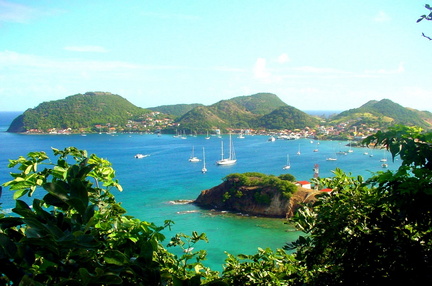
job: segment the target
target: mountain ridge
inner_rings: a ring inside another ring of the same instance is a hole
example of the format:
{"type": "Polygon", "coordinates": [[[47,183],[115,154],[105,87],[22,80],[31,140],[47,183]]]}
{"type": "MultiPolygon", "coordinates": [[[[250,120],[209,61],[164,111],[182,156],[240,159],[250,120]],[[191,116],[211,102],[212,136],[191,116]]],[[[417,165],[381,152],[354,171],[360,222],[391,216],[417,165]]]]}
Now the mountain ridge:
{"type": "Polygon", "coordinates": [[[272,130],[312,128],[324,124],[338,124],[342,123],[357,126],[363,125],[384,128],[394,124],[414,125],[425,128],[432,128],[432,113],[404,107],[388,99],[376,100],[369,101],[357,108],[346,110],[332,117],[326,121],[319,122],[317,118],[283,102],[277,95],[270,93],[259,93],[251,95],[245,95],[223,100],[207,106],[199,103],[191,104],[169,105],[150,108],[143,108],[136,106],[121,96],[107,92],[89,92],[82,94],[75,94],[60,100],[43,102],[34,108],[30,108],[13,120],[7,132],[19,133],[35,129],[45,133],[52,129],[72,129],[79,130],[84,129],[90,132],[96,132],[96,127],[109,129],[116,125],[117,130],[142,131],[152,131],[163,128],[168,132],[172,132],[178,128],[192,132],[205,133],[212,129],[265,129],[272,130]],[[153,124],[155,122],[172,122],[172,124],[153,124]],[[160,110],[164,108],[167,114],[153,111],[160,110]],[[146,125],[152,123],[151,128],[146,125]]]}

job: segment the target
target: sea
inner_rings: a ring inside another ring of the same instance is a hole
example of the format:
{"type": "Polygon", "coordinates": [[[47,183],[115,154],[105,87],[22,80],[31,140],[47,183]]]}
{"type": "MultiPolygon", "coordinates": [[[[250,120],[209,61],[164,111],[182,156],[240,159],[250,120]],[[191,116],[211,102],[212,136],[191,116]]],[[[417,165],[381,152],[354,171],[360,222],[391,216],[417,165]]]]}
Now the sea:
{"type": "MultiPolygon", "coordinates": [[[[86,150],[110,161],[116,171],[116,176],[124,190],[120,192],[113,190],[114,195],[131,216],[160,225],[167,219],[175,221],[173,227],[164,231],[166,239],[162,244],[168,244],[171,237],[178,233],[190,234],[194,231],[206,234],[210,242],[201,242],[194,246],[195,250],[204,249],[209,253],[203,264],[221,272],[226,257],[225,251],[232,254],[255,254],[258,248],[281,248],[288,242],[294,241],[301,233],[283,219],[265,218],[238,213],[220,212],[202,209],[192,204],[180,204],[178,200],[194,200],[203,190],[211,188],[221,183],[224,177],[232,173],[255,172],[277,175],[288,173],[294,175],[297,180],[310,180],[314,175],[314,167],[318,165],[320,177],[328,177],[333,175],[332,171],[339,168],[355,176],[360,175],[367,178],[376,172],[384,170],[380,161],[383,157],[388,159],[388,169],[395,170],[400,166],[400,160],[391,161],[391,156],[385,151],[352,146],[352,152],[348,152],[350,145],[348,141],[319,141],[308,139],[268,141],[268,136],[245,136],[241,139],[233,135],[232,139],[238,163],[230,166],[218,166],[214,163],[220,159],[222,140],[226,148],[229,144],[229,135],[211,136],[207,140],[204,135],[188,136],[184,139],[168,134],[94,134],[58,135],[30,135],[7,133],[10,122],[23,112],[0,112],[0,184],[12,179],[9,173],[15,171],[7,167],[9,159],[15,159],[33,151],[44,151],[53,158],[51,147],[59,149],[71,146],[86,150]],[[203,161],[195,163],[189,162],[193,150],[196,157],[203,159],[204,147],[207,172],[202,174],[203,161]],[[134,158],[138,153],[150,155],[141,159],[134,158]],[[287,170],[282,169],[287,162],[288,157],[291,167],[287,170]],[[328,157],[337,157],[336,161],[327,161],[328,157]],[[336,155],[340,151],[347,151],[346,155],[336,155]]],[[[4,187],[0,201],[3,212],[9,212],[14,206],[11,191],[4,187]]],[[[170,249],[176,254],[181,255],[181,250],[170,249]]]]}

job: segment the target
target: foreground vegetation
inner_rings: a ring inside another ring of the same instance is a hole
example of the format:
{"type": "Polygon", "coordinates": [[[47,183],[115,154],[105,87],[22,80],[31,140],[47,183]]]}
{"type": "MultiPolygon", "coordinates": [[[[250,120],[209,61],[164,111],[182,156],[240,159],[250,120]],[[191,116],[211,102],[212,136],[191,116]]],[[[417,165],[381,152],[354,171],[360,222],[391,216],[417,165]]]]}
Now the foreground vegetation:
{"type": "Polygon", "coordinates": [[[11,161],[9,167],[14,168],[13,179],[3,185],[13,191],[16,204],[12,216],[0,214],[0,285],[109,285],[113,284],[132,285],[387,285],[391,283],[413,285],[432,281],[432,135],[414,127],[397,126],[386,132],[379,132],[367,138],[365,144],[384,144],[394,156],[399,156],[403,163],[398,170],[381,172],[366,181],[337,169],[333,178],[316,179],[314,183],[334,189],[331,194],[323,194],[314,206],[306,206],[296,214],[293,221],[305,234],[296,241],[287,243],[284,248],[294,250],[292,255],[282,249],[259,249],[256,254],[235,256],[228,253],[223,272],[219,273],[203,266],[206,251],[193,251],[194,244],[207,239],[205,235],[193,231],[191,235],[179,234],[167,241],[162,232],[174,223],[168,219],[162,227],[128,216],[110,191],[122,189],[109,162],[71,146],[63,150],[53,149],[55,160],[51,161],[45,152],[35,152],[11,161]],[[173,247],[181,248],[183,253],[180,257],[167,250],[173,247]],[[21,198],[26,195],[34,198],[31,206],[21,198]]]}

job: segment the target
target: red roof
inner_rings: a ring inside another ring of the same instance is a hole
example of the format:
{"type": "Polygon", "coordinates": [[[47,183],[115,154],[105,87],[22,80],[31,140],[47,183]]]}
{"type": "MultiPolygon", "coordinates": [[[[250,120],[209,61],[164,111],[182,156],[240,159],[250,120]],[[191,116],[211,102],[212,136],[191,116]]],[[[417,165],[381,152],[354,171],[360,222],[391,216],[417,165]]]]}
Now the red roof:
{"type": "Polygon", "coordinates": [[[324,189],[319,190],[321,191],[326,192],[330,192],[334,189],[326,188],[324,189]]]}
{"type": "Polygon", "coordinates": [[[307,181],[306,181],[299,181],[297,182],[301,185],[306,185],[311,183],[307,181]]]}

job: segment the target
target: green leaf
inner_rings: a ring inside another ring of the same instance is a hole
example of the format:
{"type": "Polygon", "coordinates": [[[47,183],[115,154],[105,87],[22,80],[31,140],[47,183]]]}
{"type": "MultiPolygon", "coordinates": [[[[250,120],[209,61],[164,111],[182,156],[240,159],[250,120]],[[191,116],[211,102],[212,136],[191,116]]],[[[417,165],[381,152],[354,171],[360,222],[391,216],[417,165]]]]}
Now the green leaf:
{"type": "Polygon", "coordinates": [[[128,263],[128,259],[127,258],[124,254],[119,251],[115,250],[110,250],[105,253],[103,258],[106,263],[111,264],[122,266],[128,263]]]}
{"type": "Polygon", "coordinates": [[[27,189],[21,189],[17,191],[13,194],[13,199],[16,200],[21,197],[28,193],[30,191],[27,189]]]}

